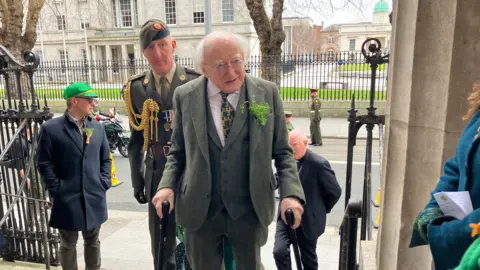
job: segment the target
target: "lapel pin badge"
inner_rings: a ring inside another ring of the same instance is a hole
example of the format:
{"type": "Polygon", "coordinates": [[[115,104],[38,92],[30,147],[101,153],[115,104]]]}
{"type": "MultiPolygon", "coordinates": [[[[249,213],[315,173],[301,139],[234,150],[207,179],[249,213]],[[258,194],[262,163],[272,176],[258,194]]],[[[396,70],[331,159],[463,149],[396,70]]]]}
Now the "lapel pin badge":
{"type": "Polygon", "coordinates": [[[144,79],[143,84],[146,85],[150,82],[149,81],[148,79],[144,79]]]}
{"type": "Polygon", "coordinates": [[[186,76],[182,74],[183,75],[180,75],[179,79],[182,81],[186,80],[186,76]]]}

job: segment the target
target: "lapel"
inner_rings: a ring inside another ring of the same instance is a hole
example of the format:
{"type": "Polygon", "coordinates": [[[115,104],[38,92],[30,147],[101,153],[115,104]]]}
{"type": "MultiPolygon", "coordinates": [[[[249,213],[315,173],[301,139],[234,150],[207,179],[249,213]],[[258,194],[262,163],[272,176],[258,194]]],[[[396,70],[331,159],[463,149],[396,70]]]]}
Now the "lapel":
{"type": "Polygon", "coordinates": [[[83,148],[83,141],[76,129],[77,129],[76,125],[70,118],[70,117],[66,111],[64,116],[65,118],[64,127],[71,140],[72,140],[77,147],[79,151],[83,153],[84,149],[83,148]]]}
{"type": "Polygon", "coordinates": [[[309,149],[307,149],[304,159],[303,164],[299,173],[299,177],[303,185],[305,184],[305,180],[308,178],[310,171],[311,168],[310,163],[311,163],[310,161],[311,153],[309,149]]]}
{"type": "Polygon", "coordinates": [[[207,162],[209,162],[208,140],[207,135],[206,107],[206,100],[205,96],[206,88],[206,78],[203,76],[201,76],[202,79],[191,85],[192,89],[190,93],[190,97],[189,108],[191,112],[190,116],[191,116],[193,124],[199,147],[207,162]]]}
{"type": "Polygon", "coordinates": [[[143,86],[145,87],[146,91],[147,98],[149,98],[153,99],[156,103],[160,105],[160,110],[162,110],[164,106],[163,101],[162,103],[161,95],[156,91],[155,82],[155,78],[152,73],[151,69],[149,73],[148,71],[143,81],[143,86]]]}
{"type": "MultiPolygon", "coordinates": [[[[258,84],[255,83],[249,75],[246,75],[245,81],[247,92],[247,97],[249,102],[255,101],[260,103],[264,102],[264,93],[258,84]]],[[[255,122],[254,115],[249,112],[248,121],[249,119],[250,137],[250,154],[253,154],[257,147],[261,139],[261,135],[262,127],[257,125],[255,122]]],[[[245,110],[249,109],[249,105],[245,105],[245,110]]]]}
{"type": "Polygon", "coordinates": [[[250,114],[246,110],[243,114],[241,111],[240,106],[245,102],[247,93],[246,85],[245,81],[241,87],[240,95],[237,106],[236,105],[233,124],[229,134],[225,142],[225,148],[226,148],[234,142],[237,136],[242,129],[245,124],[246,121],[250,114]]]}
{"type": "Polygon", "coordinates": [[[176,66],[176,70],[171,82],[170,87],[170,88],[167,99],[167,104],[165,104],[166,108],[172,108],[172,104],[173,96],[175,89],[179,86],[187,82],[185,68],[177,64],[176,66]]]}

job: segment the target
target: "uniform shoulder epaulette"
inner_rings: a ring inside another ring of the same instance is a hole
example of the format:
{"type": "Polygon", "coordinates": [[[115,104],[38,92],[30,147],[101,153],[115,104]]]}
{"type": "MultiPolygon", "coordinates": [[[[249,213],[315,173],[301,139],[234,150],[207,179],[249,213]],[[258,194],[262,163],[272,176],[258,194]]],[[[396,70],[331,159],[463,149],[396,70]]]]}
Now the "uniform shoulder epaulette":
{"type": "Polygon", "coordinates": [[[147,72],[146,71],[144,72],[130,76],[128,79],[128,81],[131,81],[142,78],[145,76],[146,76],[147,72]]]}
{"type": "Polygon", "coordinates": [[[196,75],[201,76],[202,74],[193,69],[185,67],[185,71],[186,73],[196,75]]]}

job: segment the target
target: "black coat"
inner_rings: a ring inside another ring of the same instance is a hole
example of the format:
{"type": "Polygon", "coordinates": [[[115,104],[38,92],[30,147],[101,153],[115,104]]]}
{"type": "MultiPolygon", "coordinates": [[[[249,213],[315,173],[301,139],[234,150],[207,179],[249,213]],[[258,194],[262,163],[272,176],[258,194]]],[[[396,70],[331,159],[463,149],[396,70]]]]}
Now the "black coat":
{"type": "Polygon", "coordinates": [[[306,202],[300,228],[308,239],[315,239],[322,235],[325,230],[326,224],[326,214],[329,213],[340,198],[342,190],[337,181],[335,174],[327,160],[321,156],[307,149],[304,159],[302,167],[299,172],[299,177],[304,191],[306,202]]]}
{"type": "Polygon", "coordinates": [[[86,144],[86,136],[81,137],[77,126],[70,118],[66,112],[65,115],[45,122],[41,127],[36,155],[38,171],[42,177],[53,200],[50,221],[50,227],[72,231],[83,231],[90,230],[105,222],[108,218],[106,200],[106,192],[111,186],[111,168],[110,151],[104,128],[101,124],[87,116],[85,123],[86,127],[94,129],[90,144],[86,144]]]}

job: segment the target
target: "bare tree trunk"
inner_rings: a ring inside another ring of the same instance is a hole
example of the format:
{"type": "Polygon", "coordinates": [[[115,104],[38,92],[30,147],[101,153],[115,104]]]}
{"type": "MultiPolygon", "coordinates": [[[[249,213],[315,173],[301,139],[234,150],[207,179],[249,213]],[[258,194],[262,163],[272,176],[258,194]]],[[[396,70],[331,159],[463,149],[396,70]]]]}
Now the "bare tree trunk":
{"type": "Polygon", "coordinates": [[[267,80],[274,82],[279,86],[283,69],[281,60],[282,50],[281,46],[285,39],[285,34],[283,30],[282,19],[284,0],[273,0],[273,7],[271,20],[269,19],[265,9],[263,0],[245,0],[248,9],[260,42],[260,49],[262,58],[261,71],[262,77],[267,80]]]}
{"type": "MultiPolygon", "coordinates": [[[[35,44],[37,36],[36,32],[36,28],[39,18],[41,10],[45,3],[45,0],[28,0],[27,14],[24,14],[24,1],[16,0],[0,0],[0,9],[2,26],[0,29],[0,43],[4,46],[14,55],[17,60],[23,61],[23,53],[33,48],[35,44]],[[26,19],[25,32],[22,32],[23,28],[23,20],[26,15],[26,19]]],[[[7,83],[9,84],[11,98],[18,98],[19,96],[15,74],[12,73],[7,83]]],[[[29,95],[29,84],[28,77],[22,74],[20,82],[22,89],[22,96],[26,99],[29,95]]]]}

